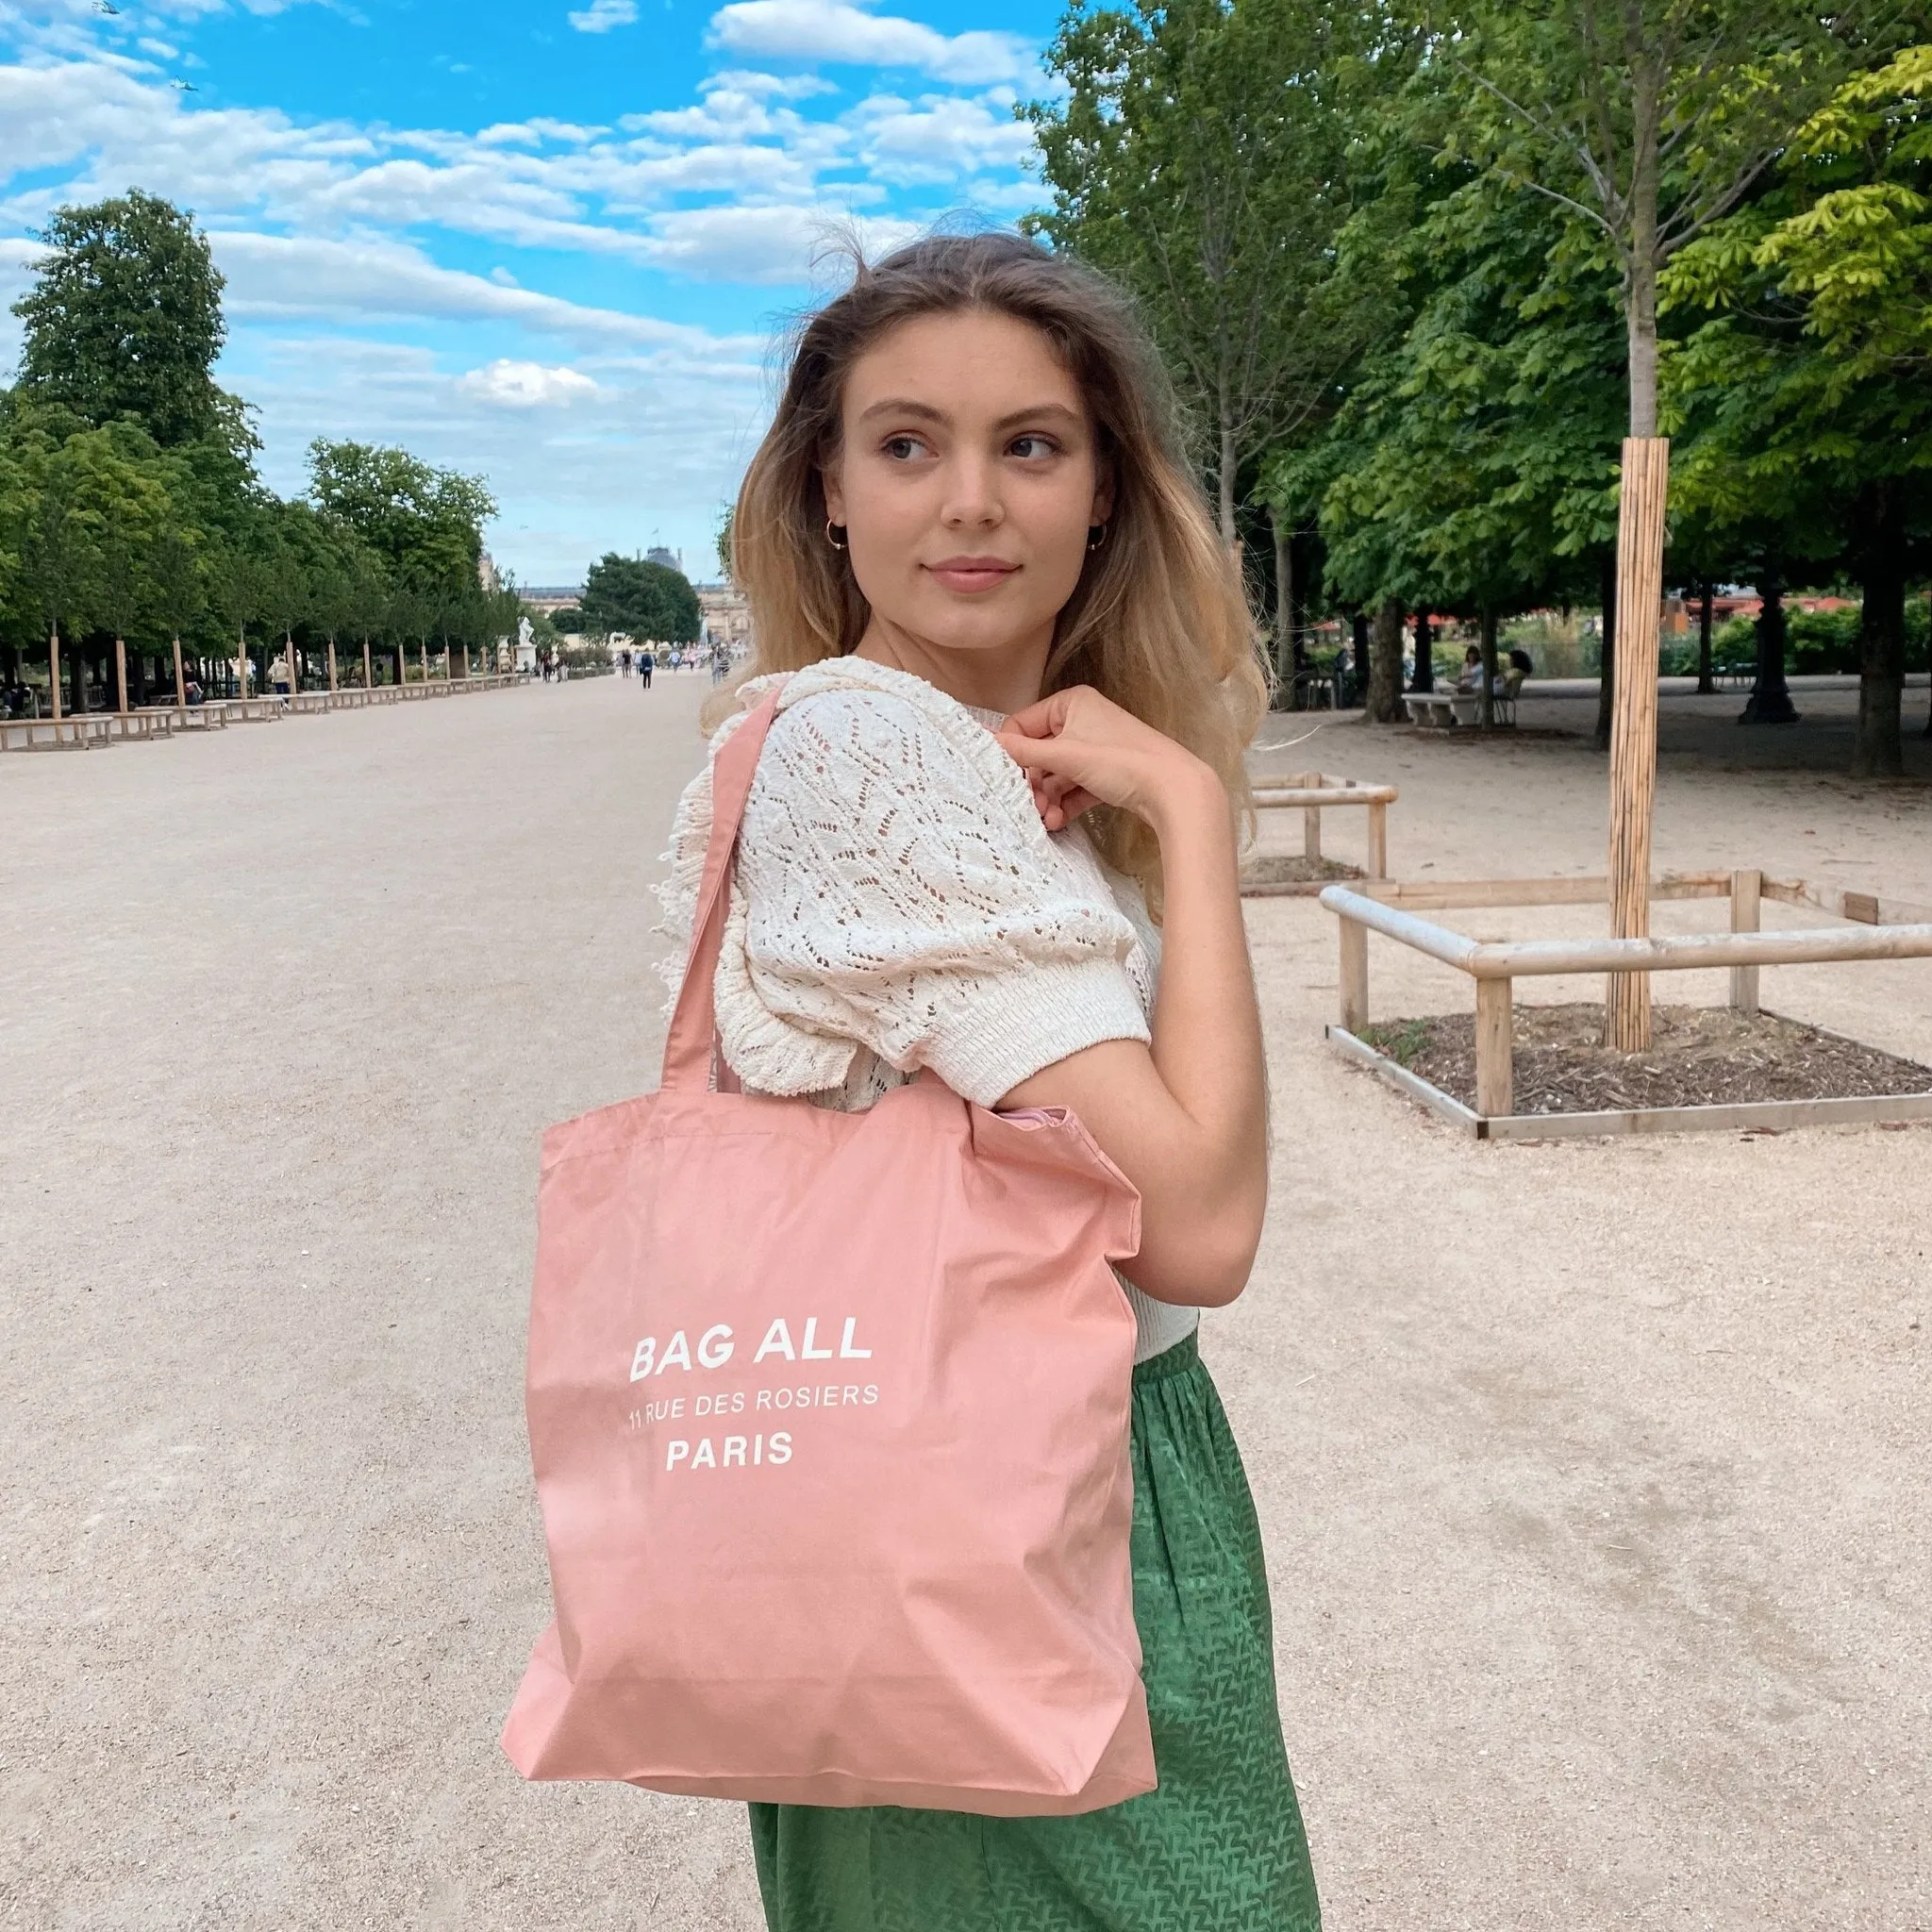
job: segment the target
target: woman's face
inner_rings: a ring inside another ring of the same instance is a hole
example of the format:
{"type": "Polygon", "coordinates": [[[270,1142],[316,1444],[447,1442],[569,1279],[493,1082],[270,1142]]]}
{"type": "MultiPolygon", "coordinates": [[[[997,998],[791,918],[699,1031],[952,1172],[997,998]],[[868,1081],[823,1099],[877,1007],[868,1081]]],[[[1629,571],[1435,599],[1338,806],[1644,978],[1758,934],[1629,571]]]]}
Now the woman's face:
{"type": "Polygon", "coordinates": [[[850,372],[842,402],[841,450],[823,475],[831,520],[844,526],[856,580],[877,620],[941,649],[993,650],[1047,637],[1082,574],[1090,526],[1107,521],[1112,490],[1097,460],[1095,430],[1080,390],[1038,329],[1002,314],[973,310],[921,318],[897,326],[863,355],[850,372]]]}

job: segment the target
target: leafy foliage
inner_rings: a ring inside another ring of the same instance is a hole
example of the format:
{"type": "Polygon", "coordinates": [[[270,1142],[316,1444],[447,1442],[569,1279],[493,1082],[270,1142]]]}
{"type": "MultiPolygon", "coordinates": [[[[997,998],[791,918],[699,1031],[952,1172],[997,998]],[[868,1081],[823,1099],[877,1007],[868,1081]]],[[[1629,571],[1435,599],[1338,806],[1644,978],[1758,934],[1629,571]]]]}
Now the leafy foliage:
{"type": "Polygon", "coordinates": [[[220,306],[223,279],[191,217],[165,201],[136,191],[89,207],[60,208],[38,237],[52,252],[37,265],[35,287],[12,306],[25,326],[19,378],[22,393],[36,403],[62,406],[95,428],[125,416],[138,420],[159,445],[170,446],[216,434],[223,406],[211,372],[225,333],[220,306]]]}
{"type": "Polygon", "coordinates": [[[694,589],[679,571],[644,559],[608,553],[590,568],[580,607],[587,629],[601,634],[622,633],[634,639],[676,643],[696,641],[701,630],[701,611],[694,589]]]}

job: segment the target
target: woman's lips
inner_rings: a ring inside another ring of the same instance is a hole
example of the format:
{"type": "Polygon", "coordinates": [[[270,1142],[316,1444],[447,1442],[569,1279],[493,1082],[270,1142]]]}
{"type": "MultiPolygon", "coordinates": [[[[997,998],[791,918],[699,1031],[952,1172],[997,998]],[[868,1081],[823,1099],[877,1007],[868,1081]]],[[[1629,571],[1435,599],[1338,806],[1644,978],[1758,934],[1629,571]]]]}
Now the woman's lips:
{"type": "Polygon", "coordinates": [[[929,575],[949,590],[966,593],[981,592],[997,587],[1015,572],[1019,566],[990,558],[958,558],[925,566],[929,575]]]}

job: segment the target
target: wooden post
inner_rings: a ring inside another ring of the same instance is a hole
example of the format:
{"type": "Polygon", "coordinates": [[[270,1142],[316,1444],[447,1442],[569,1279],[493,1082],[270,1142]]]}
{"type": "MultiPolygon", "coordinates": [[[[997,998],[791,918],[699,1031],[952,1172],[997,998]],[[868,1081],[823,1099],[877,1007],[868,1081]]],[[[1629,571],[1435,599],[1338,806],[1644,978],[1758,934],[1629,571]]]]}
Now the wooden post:
{"type": "Polygon", "coordinates": [[[127,691],[126,658],[125,640],[117,634],[114,641],[117,695],[116,708],[121,715],[125,716],[128,710],[127,691]]]}
{"type": "Polygon", "coordinates": [[[1343,916],[1339,920],[1341,1004],[1341,1024],[1347,1032],[1359,1036],[1368,1020],[1368,980],[1367,928],[1355,920],[1343,916]]]}
{"type": "Polygon", "coordinates": [[[332,636],[327,642],[326,651],[328,688],[331,694],[335,693],[339,689],[337,650],[335,640],[332,636]]]}
{"type": "MultiPolygon", "coordinates": [[[[1762,874],[1757,870],[1734,871],[1731,876],[1730,928],[1733,932],[1759,931],[1762,874]]],[[[1745,1016],[1756,1016],[1759,1010],[1759,967],[1750,966],[1730,969],[1730,1006],[1745,1016]]]]}
{"type": "Polygon", "coordinates": [[[1388,877],[1387,837],[1387,806],[1378,802],[1367,807],[1369,824],[1368,876],[1376,880],[1388,877]]]}
{"type": "Polygon", "coordinates": [[[471,677],[470,648],[466,641],[461,647],[463,670],[463,679],[466,683],[471,677]]]}
{"type": "Polygon", "coordinates": [[[1304,856],[1308,862],[1319,867],[1322,858],[1322,814],[1319,807],[1306,807],[1304,810],[1304,856]]]}
{"type": "Polygon", "coordinates": [[[58,722],[62,716],[60,691],[60,654],[58,625],[50,626],[49,646],[51,715],[54,722],[58,722]]]}
{"type": "Polygon", "coordinates": [[[365,690],[373,689],[373,672],[371,647],[366,635],[362,641],[363,685],[365,690]]]}
{"type": "Polygon", "coordinates": [[[177,716],[185,726],[186,713],[185,681],[182,653],[178,634],[175,634],[172,640],[173,657],[177,716]]]}
{"type": "Polygon", "coordinates": [[[1476,980],[1475,1046],[1476,1067],[1476,1112],[1488,1118],[1513,1113],[1513,1008],[1512,981],[1506,977],[1476,980]]]}
{"type": "MultiPolygon", "coordinates": [[[[1668,481],[1669,440],[1633,437],[1624,441],[1616,594],[1617,626],[1611,743],[1608,878],[1613,938],[1646,938],[1656,777],[1657,675],[1663,538],[1668,481]]],[[[1649,981],[1644,974],[1607,974],[1605,1044],[1623,1052],[1644,1051],[1651,1042],[1649,981]]]]}

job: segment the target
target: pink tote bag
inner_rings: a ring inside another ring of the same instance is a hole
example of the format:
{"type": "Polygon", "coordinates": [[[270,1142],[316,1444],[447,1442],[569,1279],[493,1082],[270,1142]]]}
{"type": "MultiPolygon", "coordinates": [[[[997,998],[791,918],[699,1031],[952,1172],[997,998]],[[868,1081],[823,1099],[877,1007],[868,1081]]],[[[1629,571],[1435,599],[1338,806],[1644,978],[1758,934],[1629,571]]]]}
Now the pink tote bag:
{"type": "Polygon", "coordinates": [[[857,1115],[711,1088],[714,977],[739,824],[775,693],[733,733],[713,762],[713,824],[690,958],[667,1038],[660,1091],[553,1127],[544,1141],[525,1395],[557,1614],[536,1646],[502,1739],[525,1777],[621,1780],[675,1793],[833,1806],[892,1805],[1016,1815],[1091,1811],[1153,1789],[1156,1781],[1131,1595],[1129,1401],[1136,1324],[1108,1263],[1138,1251],[1140,1197],[1068,1111],[988,1112],[924,1074],[857,1115]]]}

